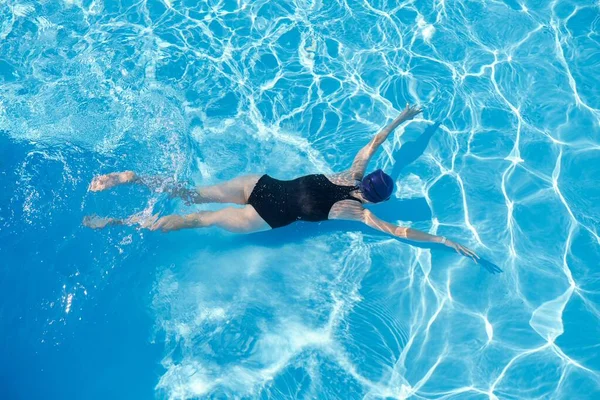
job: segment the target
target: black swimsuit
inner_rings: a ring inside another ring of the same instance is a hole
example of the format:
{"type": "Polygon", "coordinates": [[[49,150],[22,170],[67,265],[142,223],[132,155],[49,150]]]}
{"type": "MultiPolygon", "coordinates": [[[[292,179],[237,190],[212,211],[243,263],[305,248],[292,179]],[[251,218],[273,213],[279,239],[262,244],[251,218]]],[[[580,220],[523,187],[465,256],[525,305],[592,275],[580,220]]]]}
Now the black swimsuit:
{"type": "Polygon", "coordinates": [[[273,228],[281,227],[298,220],[309,221],[320,221],[327,220],[329,212],[335,203],[342,200],[360,200],[351,196],[350,192],[357,189],[357,186],[342,186],[334,184],[324,175],[320,174],[303,176],[289,181],[275,179],[265,174],[259,179],[248,200],[248,204],[252,205],[261,217],[273,228]]]}

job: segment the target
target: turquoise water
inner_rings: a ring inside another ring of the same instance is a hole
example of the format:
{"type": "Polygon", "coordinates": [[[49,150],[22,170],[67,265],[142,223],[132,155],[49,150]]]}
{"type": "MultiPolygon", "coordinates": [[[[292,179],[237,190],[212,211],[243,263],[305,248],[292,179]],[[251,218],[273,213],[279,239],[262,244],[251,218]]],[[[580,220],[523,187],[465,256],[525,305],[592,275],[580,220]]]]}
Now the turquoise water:
{"type": "Polygon", "coordinates": [[[600,399],[600,236],[600,186],[600,9],[597,1],[441,1],[288,1],[74,0],[33,2],[0,0],[0,390],[2,399],[64,399],[233,398],[600,399]],[[80,226],[85,214],[124,216],[139,212],[180,213],[219,208],[217,204],[189,207],[157,190],[126,186],[98,194],[86,191],[93,175],[128,169],[189,184],[213,184],[244,174],[263,174],[288,179],[307,173],[342,171],[377,131],[398,115],[407,102],[421,104],[425,113],[396,131],[369,165],[394,175],[398,189],[390,201],[370,208],[384,219],[452,238],[476,250],[486,262],[504,270],[499,275],[443,249],[411,246],[353,223],[295,224],[278,230],[245,236],[210,229],[163,234],[122,227],[93,231],[80,226]]]}

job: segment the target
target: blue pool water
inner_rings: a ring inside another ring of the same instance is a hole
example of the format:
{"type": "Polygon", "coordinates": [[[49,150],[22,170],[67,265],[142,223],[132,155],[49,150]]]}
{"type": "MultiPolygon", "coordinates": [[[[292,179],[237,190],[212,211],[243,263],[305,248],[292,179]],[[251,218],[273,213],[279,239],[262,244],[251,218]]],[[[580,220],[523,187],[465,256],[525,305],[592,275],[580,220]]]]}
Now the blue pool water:
{"type": "Polygon", "coordinates": [[[299,398],[340,399],[600,399],[600,185],[600,5],[593,0],[412,0],[217,1],[167,0],[0,0],[0,399],[299,398]],[[342,171],[375,133],[399,113],[407,102],[423,105],[424,114],[396,131],[370,164],[394,175],[398,189],[390,201],[370,208],[384,219],[452,238],[476,250],[486,262],[504,270],[495,276],[470,260],[443,249],[411,246],[353,223],[296,224],[274,231],[244,236],[211,229],[164,234],[122,227],[93,231],[80,226],[85,214],[124,216],[139,212],[176,213],[216,209],[219,205],[190,206],[140,187],[121,187],[97,194],[86,190],[93,175],[128,169],[189,184],[213,184],[244,174],[268,173],[285,180],[306,173],[342,171]]]}

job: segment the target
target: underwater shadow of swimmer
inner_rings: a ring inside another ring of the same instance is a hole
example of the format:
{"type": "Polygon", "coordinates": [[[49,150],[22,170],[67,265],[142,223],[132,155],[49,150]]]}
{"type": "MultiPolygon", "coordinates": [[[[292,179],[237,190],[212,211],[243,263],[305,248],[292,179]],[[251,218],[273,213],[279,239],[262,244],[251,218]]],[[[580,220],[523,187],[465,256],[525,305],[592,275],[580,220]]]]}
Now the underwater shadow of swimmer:
{"type": "MultiPolygon", "coordinates": [[[[423,221],[432,219],[432,214],[429,206],[424,198],[414,198],[412,199],[394,199],[377,205],[377,214],[379,218],[390,221],[398,220],[405,221],[423,221]]],[[[425,130],[416,140],[405,143],[399,149],[394,152],[393,157],[395,161],[391,176],[394,181],[397,181],[401,171],[407,166],[415,161],[423,154],[435,132],[440,125],[440,122],[436,122],[425,129],[425,130]]]]}
{"type": "MultiPolygon", "coordinates": [[[[441,244],[416,242],[391,236],[373,229],[365,225],[355,221],[349,221],[331,220],[318,223],[300,221],[284,227],[277,228],[276,234],[273,230],[249,234],[238,237],[235,245],[238,246],[246,244],[267,247],[279,247],[289,243],[300,242],[312,238],[338,232],[358,232],[372,236],[380,236],[384,238],[393,238],[407,244],[412,246],[435,251],[440,251],[456,253],[453,249],[441,244]]],[[[503,271],[498,266],[483,258],[479,258],[478,264],[489,272],[493,274],[503,271]]]]}
{"type": "MultiPolygon", "coordinates": [[[[376,205],[377,209],[377,214],[379,218],[390,221],[400,220],[413,222],[431,220],[432,214],[428,204],[424,198],[414,198],[412,199],[393,199],[376,205]]],[[[393,155],[395,161],[391,176],[394,181],[397,181],[400,172],[407,166],[416,160],[423,154],[429,143],[441,122],[436,122],[425,129],[425,130],[416,140],[408,142],[401,146],[393,155]]]]}
{"type": "Polygon", "coordinates": [[[435,132],[436,132],[441,123],[436,121],[435,123],[427,127],[425,130],[416,140],[405,143],[397,150],[393,153],[394,163],[393,169],[390,175],[396,181],[402,169],[404,168],[416,160],[423,154],[435,132]]]}

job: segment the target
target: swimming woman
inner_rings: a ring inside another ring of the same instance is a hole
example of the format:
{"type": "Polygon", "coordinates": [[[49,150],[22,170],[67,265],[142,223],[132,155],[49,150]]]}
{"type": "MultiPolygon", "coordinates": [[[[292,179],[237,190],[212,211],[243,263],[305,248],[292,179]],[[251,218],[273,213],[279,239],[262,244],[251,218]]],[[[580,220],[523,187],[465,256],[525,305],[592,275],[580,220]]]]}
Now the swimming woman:
{"type": "MultiPolygon", "coordinates": [[[[94,228],[101,228],[107,225],[139,225],[144,228],[166,232],[183,229],[215,226],[237,233],[249,233],[282,227],[297,221],[322,221],[330,219],[349,220],[361,222],[373,228],[397,237],[413,241],[439,243],[454,249],[460,254],[470,257],[476,262],[479,258],[473,251],[442,236],[435,236],[410,228],[398,226],[378,218],[363,205],[387,201],[394,191],[394,183],[391,177],[379,169],[366,175],[366,168],[373,155],[394,129],[404,122],[412,119],[422,111],[419,107],[407,105],[403,112],[390,124],[378,133],[356,156],[349,170],[333,175],[313,174],[286,181],[276,179],[268,175],[252,175],[242,176],[221,184],[190,189],[180,187],[171,189],[172,194],[194,203],[235,203],[243,207],[230,207],[215,211],[203,211],[185,215],[169,215],[158,219],[136,216],[125,219],[89,217],[84,218],[84,225],[94,228]]],[[[101,191],[121,184],[136,183],[151,185],[152,179],[140,177],[132,171],[127,171],[98,176],[93,179],[90,186],[90,191],[101,191]]]]}

